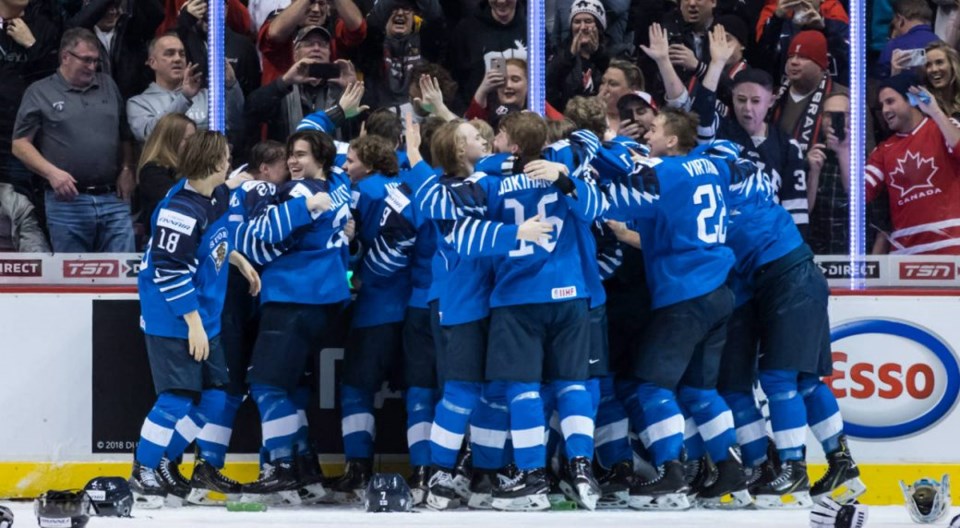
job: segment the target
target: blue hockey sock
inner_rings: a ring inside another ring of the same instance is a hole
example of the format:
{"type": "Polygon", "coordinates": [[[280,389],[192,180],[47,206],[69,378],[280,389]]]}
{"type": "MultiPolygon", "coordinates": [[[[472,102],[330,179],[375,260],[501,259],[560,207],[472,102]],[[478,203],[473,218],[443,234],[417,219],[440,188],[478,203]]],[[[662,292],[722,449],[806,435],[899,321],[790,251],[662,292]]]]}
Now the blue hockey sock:
{"type": "Polygon", "coordinates": [[[169,444],[165,450],[164,456],[170,460],[176,460],[180,458],[188,447],[195,439],[207,421],[205,415],[201,414],[198,405],[191,405],[186,415],[179,419],[174,428],[174,433],[169,444]]]}
{"type": "Polygon", "coordinates": [[[794,371],[772,370],[762,370],[759,375],[761,387],[766,395],[768,400],[770,419],[775,443],[781,461],[804,460],[804,455],[806,434],[807,414],[803,398],[798,391],[798,372],[794,371]]]}
{"type": "Polygon", "coordinates": [[[475,468],[493,470],[499,469],[507,465],[509,459],[506,452],[507,434],[509,427],[509,418],[505,382],[489,382],[483,385],[482,394],[477,406],[470,418],[470,439],[472,454],[472,461],[475,468]]]}
{"type": "Polygon", "coordinates": [[[299,455],[306,455],[312,453],[309,436],[309,425],[306,410],[309,403],[311,392],[309,387],[300,385],[290,394],[290,398],[293,404],[297,409],[298,422],[299,426],[295,438],[295,447],[299,455]]]}
{"type": "Polygon", "coordinates": [[[568,461],[578,457],[585,457],[592,460],[594,452],[594,440],[593,399],[584,382],[560,381],[555,381],[550,384],[550,391],[555,395],[560,423],[560,430],[563,435],[565,453],[568,461]]]}
{"type": "Polygon", "coordinates": [[[756,400],[752,392],[731,392],[722,392],[722,396],[732,411],[736,432],[737,443],[740,445],[743,463],[747,467],[757,467],[767,460],[767,448],[769,440],[767,434],[765,421],[757,405],[756,400]]]}
{"type": "Polygon", "coordinates": [[[825,454],[831,453],[839,448],[839,439],[843,432],[843,421],[836,398],[827,385],[822,382],[818,376],[803,373],[799,375],[798,387],[807,411],[807,422],[814,436],[821,444],[825,454]]]}
{"type": "Polygon", "coordinates": [[[374,452],[375,424],[374,413],[374,392],[344,384],[341,387],[341,408],[342,418],[341,423],[345,456],[347,460],[373,458],[374,452]]]}
{"type": "Polygon", "coordinates": [[[288,392],[279,387],[260,384],[251,384],[250,392],[257,405],[260,412],[263,441],[273,463],[292,459],[294,452],[297,431],[300,427],[300,421],[296,407],[289,398],[288,392]]]}
{"type": "Polygon", "coordinates": [[[684,449],[688,460],[696,460],[702,458],[706,453],[706,447],[697,427],[696,422],[682,404],[681,409],[684,415],[684,449]]]}
{"type": "Polygon", "coordinates": [[[434,417],[434,412],[437,401],[437,392],[434,388],[410,387],[406,392],[407,426],[407,440],[409,451],[409,461],[411,466],[427,466],[431,464],[431,456],[430,435],[434,417]]]}
{"type": "Polygon", "coordinates": [[[196,442],[200,450],[200,457],[215,468],[220,469],[224,467],[226,454],[232,434],[232,428],[239,407],[243,400],[242,396],[229,394],[223,391],[215,389],[210,389],[203,392],[200,404],[202,413],[208,420],[196,438],[196,442]]]}
{"type": "Polygon", "coordinates": [[[670,460],[679,460],[684,437],[684,420],[673,391],[658,387],[651,383],[643,382],[638,385],[636,390],[638,401],[641,407],[643,429],[640,438],[652,457],[654,465],[659,466],[670,460]]]}
{"type": "Polygon", "coordinates": [[[136,449],[135,458],[141,465],[151,468],[157,468],[164,454],[174,435],[174,429],[178,421],[187,414],[192,406],[192,400],[187,396],[166,392],[159,394],[153,407],[146,417],[141,430],[140,440],[136,449]]]}
{"type": "Polygon", "coordinates": [[[506,393],[509,404],[510,431],[514,450],[514,460],[518,468],[522,470],[528,470],[545,467],[546,459],[546,448],[544,443],[545,425],[543,403],[540,396],[540,383],[507,382],[506,387],[506,393]]]}
{"type": "Polygon", "coordinates": [[[591,399],[591,417],[595,422],[599,407],[602,399],[601,386],[603,380],[608,379],[612,382],[612,378],[608,377],[602,378],[591,378],[586,381],[585,384],[586,389],[590,395],[591,399]]]}
{"type": "Polygon", "coordinates": [[[454,469],[472,413],[477,407],[480,397],[482,385],[476,382],[454,381],[448,381],[444,383],[443,396],[436,406],[433,424],[430,433],[431,460],[433,465],[448,469],[454,469]]]}
{"type": "Polygon", "coordinates": [[[701,389],[681,385],[678,394],[681,403],[690,413],[696,423],[697,428],[709,454],[714,462],[720,462],[725,460],[729,457],[731,448],[736,445],[736,435],[732,413],[726,403],[715,389],[701,389]]]}
{"type": "Polygon", "coordinates": [[[629,440],[629,420],[624,406],[616,396],[612,377],[599,378],[600,398],[599,405],[596,416],[595,433],[595,447],[598,460],[601,466],[608,469],[622,461],[629,461],[633,458],[629,440]]]}

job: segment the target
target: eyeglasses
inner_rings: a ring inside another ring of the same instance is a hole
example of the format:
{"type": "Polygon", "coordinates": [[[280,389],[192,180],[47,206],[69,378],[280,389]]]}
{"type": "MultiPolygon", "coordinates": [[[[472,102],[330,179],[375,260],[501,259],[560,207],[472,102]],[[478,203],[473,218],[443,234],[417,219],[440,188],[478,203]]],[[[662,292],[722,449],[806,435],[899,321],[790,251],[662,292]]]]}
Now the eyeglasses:
{"type": "Polygon", "coordinates": [[[66,52],[74,57],[85,65],[90,66],[96,66],[101,63],[101,59],[98,57],[95,58],[91,57],[85,57],[78,55],[71,51],[66,52]]]}

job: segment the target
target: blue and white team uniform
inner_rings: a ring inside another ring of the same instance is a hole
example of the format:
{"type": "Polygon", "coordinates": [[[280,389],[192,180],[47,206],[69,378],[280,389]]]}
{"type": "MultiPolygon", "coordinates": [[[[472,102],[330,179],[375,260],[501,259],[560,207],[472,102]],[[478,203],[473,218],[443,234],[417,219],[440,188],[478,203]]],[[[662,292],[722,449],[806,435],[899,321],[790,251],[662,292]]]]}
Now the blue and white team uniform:
{"type": "Polygon", "coordinates": [[[843,421],[835,398],[821,378],[832,373],[829,325],[827,307],[829,292],[825,278],[813,261],[813,255],[787,211],[773,202],[770,182],[750,162],[740,159],[740,147],[728,142],[718,142],[697,149],[736,170],[756,175],[740,179],[761,192],[752,193],[732,192],[732,220],[727,242],[737,255],[736,271],[753,298],[756,327],[744,329],[744,335],[737,336],[742,345],[732,349],[730,362],[741,382],[727,381],[729,390],[725,395],[735,414],[740,442],[747,457],[763,462],[760,451],[766,448],[766,433],[751,389],[757,363],[757,341],[749,342],[750,337],[759,338],[759,382],[768,399],[773,437],[784,472],[805,473],[806,429],[808,425],[821,445],[837,478],[829,475],[806,492],[806,474],[799,475],[791,489],[763,486],[756,490],[758,506],[774,508],[791,507],[795,504],[811,504],[810,493],[816,498],[835,491],[847,498],[853,498],[866,491],[847,448],[843,430],[843,421]]]}
{"type": "MultiPolygon", "coordinates": [[[[145,334],[152,375],[158,398],[144,422],[135,456],[134,481],[138,472],[156,470],[179,458],[213,414],[221,412],[223,388],[230,382],[220,340],[221,318],[227,283],[227,267],[233,241],[233,229],[228,220],[229,191],[226,186],[218,186],[210,197],[197,193],[185,179],[177,183],[159,204],[152,219],[153,234],[144,255],[138,279],[138,286],[141,303],[141,327],[145,334]],[[209,358],[199,362],[190,355],[187,325],[183,317],[194,311],[199,313],[209,344],[209,358]],[[199,404],[193,403],[199,395],[199,404]]],[[[163,502],[147,497],[140,506],[159,507],[163,502]]]]}

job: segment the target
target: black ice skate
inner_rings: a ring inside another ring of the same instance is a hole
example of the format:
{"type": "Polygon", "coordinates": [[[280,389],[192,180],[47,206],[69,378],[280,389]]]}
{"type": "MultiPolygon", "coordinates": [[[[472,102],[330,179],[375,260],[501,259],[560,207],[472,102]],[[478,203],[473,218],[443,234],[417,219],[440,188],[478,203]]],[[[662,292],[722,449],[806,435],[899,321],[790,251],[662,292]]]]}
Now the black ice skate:
{"type": "Polygon", "coordinates": [[[747,479],[741,462],[732,452],[726,460],[716,463],[716,476],[710,484],[701,488],[698,494],[698,504],[704,508],[725,509],[739,509],[744,508],[752,504],[752,498],[747,490],[747,479]]]}
{"type": "Polygon", "coordinates": [[[585,457],[575,457],[567,463],[560,480],[559,485],[565,496],[585,508],[592,511],[596,509],[601,495],[601,489],[593,474],[592,467],[592,462],[585,457]]]}
{"type": "Polygon", "coordinates": [[[705,488],[714,482],[717,476],[717,469],[708,455],[697,459],[687,460],[684,464],[684,477],[690,489],[688,493],[688,497],[692,505],[700,492],[705,488]]]}
{"type": "Polygon", "coordinates": [[[261,469],[260,476],[257,481],[242,485],[242,491],[241,502],[250,503],[257,503],[271,505],[284,505],[295,506],[301,504],[299,493],[300,484],[297,478],[296,469],[291,461],[286,460],[270,464],[264,464],[261,469]]]}
{"type": "Polygon", "coordinates": [[[813,503],[810,494],[809,481],[806,470],[806,463],[801,460],[783,462],[775,479],[765,483],[760,481],[751,491],[756,507],[760,509],[803,509],[811,507],[813,503]]]}
{"type": "Polygon", "coordinates": [[[777,465],[774,461],[767,459],[758,466],[746,469],[747,477],[747,483],[748,491],[753,495],[756,488],[768,484],[777,478],[778,474],[777,465]]]}
{"type": "Polygon", "coordinates": [[[469,488],[470,494],[467,504],[470,509],[492,509],[492,495],[494,490],[503,482],[509,481],[509,477],[505,476],[500,476],[497,471],[492,470],[474,469],[469,488]]]}
{"type": "Polygon", "coordinates": [[[343,475],[333,483],[332,489],[335,502],[343,504],[359,503],[363,500],[367,486],[370,480],[372,473],[372,460],[368,459],[354,459],[346,461],[345,471],[343,475]]]}
{"type": "Polygon", "coordinates": [[[846,437],[841,435],[839,439],[839,448],[827,455],[828,467],[826,474],[814,483],[810,490],[810,494],[815,502],[821,502],[824,498],[828,497],[840,503],[845,504],[864,494],[866,490],[866,486],[860,478],[859,468],[854,461],[849,450],[846,437]]]}
{"type": "Polygon", "coordinates": [[[493,491],[492,499],[492,507],[497,510],[508,511],[541,511],[550,508],[550,503],[548,495],[550,487],[544,467],[531,470],[519,470],[515,476],[493,491]]]}
{"type": "Polygon", "coordinates": [[[240,483],[223,475],[219,470],[198,456],[190,482],[190,491],[186,499],[188,503],[198,505],[223,505],[228,501],[236,501],[241,499],[242,487],[240,483]]]}
{"type": "Polygon", "coordinates": [[[163,457],[157,469],[157,473],[160,480],[161,484],[165,486],[167,493],[165,505],[169,507],[180,507],[186,499],[190,492],[190,482],[180,473],[178,463],[163,457]]]}
{"type": "Polygon", "coordinates": [[[601,490],[601,497],[597,504],[597,509],[621,509],[629,507],[629,491],[634,482],[635,478],[632,461],[622,461],[612,465],[614,466],[602,474],[598,480],[601,490]]]}
{"type": "Polygon", "coordinates": [[[132,472],[131,476],[128,481],[137,508],[150,509],[157,509],[163,507],[167,493],[166,488],[160,480],[156,470],[142,465],[138,462],[134,461],[132,472]]]}
{"type": "Polygon", "coordinates": [[[414,466],[412,472],[406,479],[412,494],[414,506],[420,506],[424,504],[429,490],[430,470],[430,466],[414,466]]]}
{"type": "Polygon", "coordinates": [[[469,442],[464,442],[464,446],[459,455],[453,474],[453,485],[458,494],[464,502],[468,501],[470,497],[470,485],[473,476],[472,455],[469,442]]]}
{"type": "Polygon", "coordinates": [[[689,509],[691,505],[688,495],[690,489],[685,480],[683,464],[675,460],[670,460],[657,468],[657,476],[648,481],[636,483],[630,490],[629,504],[630,508],[639,509],[682,510],[689,509]]]}
{"type": "Polygon", "coordinates": [[[302,504],[315,504],[323,501],[329,494],[327,490],[324,486],[326,480],[323,473],[315,453],[308,453],[297,457],[297,471],[300,485],[298,492],[302,504]]]}
{"type": "Polygon", "coordinates": [[[430,508],[436,510],[445,510],[459,507],[461,497],[457,491],[454,482],[455,478],[453,472],[445,468],[435,467],[429,481],[428,487],[429,489],[426,501],[426,505],[430,508]]]}

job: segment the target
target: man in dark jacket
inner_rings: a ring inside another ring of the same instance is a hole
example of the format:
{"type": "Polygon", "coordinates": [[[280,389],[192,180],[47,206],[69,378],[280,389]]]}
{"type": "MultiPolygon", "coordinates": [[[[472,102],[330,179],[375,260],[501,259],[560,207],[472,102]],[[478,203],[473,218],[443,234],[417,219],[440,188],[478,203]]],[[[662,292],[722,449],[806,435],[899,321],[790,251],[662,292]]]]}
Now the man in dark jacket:
{"type": "Polygon", "coordinates": [[[570,16],[571,37],[563,43],[557,53],[548,63],[546,75],[548,90],[548,102],[555,108],[565,108],[567,101],[574,96],[592,96],[598,93],[602,76],[609,63],[609,58],[604,45],[604,34],[607,25],[606,12],[601,0],[577,0],[571,5],[570,16]]]}
{"type": "Polygon", "coordinates": [[[525,13],[518,6],[518,0],[489,0],[487,4],[471,16],[462,20],[454,29],[449,53],[447,57],[447,68],[453,75],[459,86],[460,101],[469,101],[479,86],[490,64],[490,59],[496,57],[526,59],[527,30],[525,13]]]}

